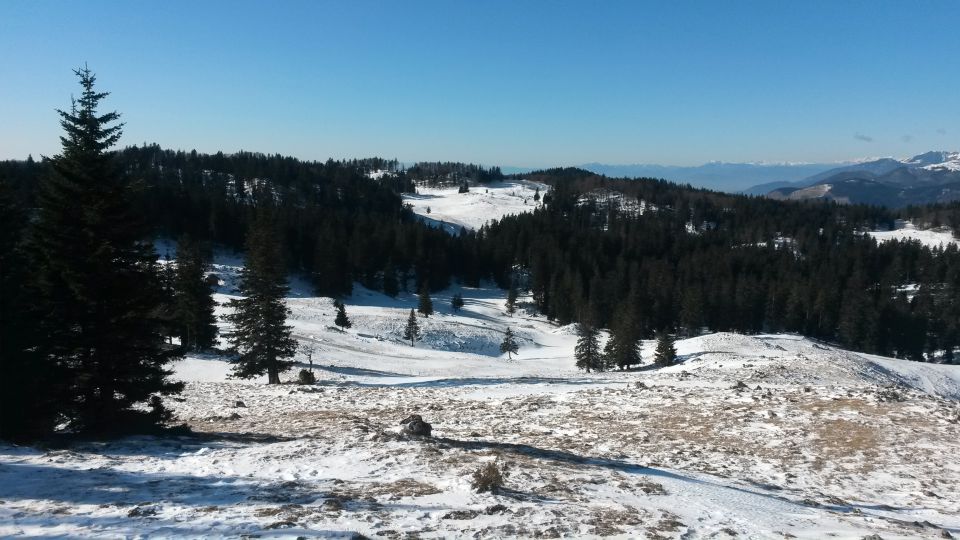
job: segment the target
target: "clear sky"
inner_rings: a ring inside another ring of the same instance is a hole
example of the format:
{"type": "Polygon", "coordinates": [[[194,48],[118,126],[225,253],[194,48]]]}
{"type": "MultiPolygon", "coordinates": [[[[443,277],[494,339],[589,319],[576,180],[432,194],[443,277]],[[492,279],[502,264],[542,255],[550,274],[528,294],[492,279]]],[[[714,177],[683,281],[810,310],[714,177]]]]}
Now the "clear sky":
{"type": "Polygon", "coordinates": [[[113,93],[105,105],[120,111],[126,123],[123,145],[156,142],[167,148],[230,152],[243,149],[315,159],[378,156],[403,160],[451,160],[535,167],[593,162],[691,165],[711,161],[834,161],[870,156],[905,156],[929,150],[960,150],[960,1],[627,1],[362,1],[89,1],[1,0],[0,5],[0,159],[57,153],[59,130],[54,108],[66,108],[78,87],[71,69],[86,62],[97,75],[100,88],[113,93]]]}

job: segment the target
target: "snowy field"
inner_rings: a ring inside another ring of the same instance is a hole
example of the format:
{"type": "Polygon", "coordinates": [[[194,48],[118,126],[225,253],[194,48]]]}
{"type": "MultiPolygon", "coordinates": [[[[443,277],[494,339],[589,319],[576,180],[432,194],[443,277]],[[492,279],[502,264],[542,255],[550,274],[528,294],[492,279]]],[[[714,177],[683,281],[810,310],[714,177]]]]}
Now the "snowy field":
{"type": "Polygon", "coordinates": [[[891,231],[872,231],[867,233],[881,243],[888,241],[916,240],[920,242],[925,246],[932,248],[940,247],[945,248],[950,244],[955,244],[960,245],[960,240],[954,237],[951,231],[947,230],[925,230],[917,229],[913,223],[900,221],[898,219],[896,228],[891,231]]]}
{"type": "MultiPolygon", "coordinates": [[[[417,298],[409,293],[394,299],[360,288],[345,302],[354,328],[337,331],[331,299],[312,297],[304,285],[296,282],[289,302],[295,335],[310,351],[319,382],[310,386],[229,380],[229,365],[219,357],[194,355],[176,364],[177,376],[188,383],[184,393],[169,403],[194,436],[77,443],[65,448],[0,446],[0,536],[58,537],[443,538],[453,537],[776,538],[935,538],[960,533],[960,367],[923,364],[855,354],[795,336],[715,334],[679,341],[680,366],[586,375],[573,369],[574,327],[557,327],[523,309],[508,317],[500,290],[455,288],[433,296],[438,313],[423,322],[425,340],[412,347],[400,339],[404,319],[417,298]],[[509,471],[504,491],[478,494],[469,487],[472,470],[493,460],[509,471]],[[419,413],[434,429],[430,439],[407,438],[399,432],[400,419],[419,413]],[[521,339],[520,354],[510,361],[497,352],[502,333],[509,325],[521,339]],[[448,308],[453,293],[462,292],[467,304],[458,314],[448,308]]],[[[220,255],[214,270],[223,281],[216,299],[223,303],[233,290],[239,258],[220,255]]],[[[654,343],[647,342],[642,353],[649,363],[654,343]]],[[[296,360],[307,367],[306,347],[296,360]]]]}
{"type": "Polygon", "coordinates": [[[541,203],[533,200],[538,189],[542,198],[550,186],[525,180],[510,180],[474,186],[466,193],[458,193],[458,187],[433,188],[418,186],[416,194],[403,194],[404,203],[412,205],[414,212],[423,220],[433,226],[440,226],[453,233],[459,233],[462,226],[468,229],[477,229],[491,220],[498,220],[508,215],[514,215],[532,211],[541,203]]]}

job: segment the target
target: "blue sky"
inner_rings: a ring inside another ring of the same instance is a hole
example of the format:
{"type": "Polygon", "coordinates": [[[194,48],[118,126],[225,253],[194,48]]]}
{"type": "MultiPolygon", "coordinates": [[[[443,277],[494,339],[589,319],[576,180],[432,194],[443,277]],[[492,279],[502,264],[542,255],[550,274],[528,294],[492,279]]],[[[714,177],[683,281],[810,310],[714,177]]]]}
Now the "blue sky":
{"type": "Polygon", "coordinates": [[[78,87],[70,69],[86,62],[97,74],[100,88],[112,92],[106,106],[122,112],[126,125],[123,144],[158,143],[165,147],[229,152],[243,149],[315,159],[379,156],[403,160],[449,160],[536,167],[593,162],[693,165],[709,161],[835,161],[868,156],[905,156],[933,149],[960,150],[960,2],[729,1],[533,2],[388,1],[68,2],[3,0],[0,7],[0,159],[57,152],[59,131],[54,108],[65,108],[78,87]]]}

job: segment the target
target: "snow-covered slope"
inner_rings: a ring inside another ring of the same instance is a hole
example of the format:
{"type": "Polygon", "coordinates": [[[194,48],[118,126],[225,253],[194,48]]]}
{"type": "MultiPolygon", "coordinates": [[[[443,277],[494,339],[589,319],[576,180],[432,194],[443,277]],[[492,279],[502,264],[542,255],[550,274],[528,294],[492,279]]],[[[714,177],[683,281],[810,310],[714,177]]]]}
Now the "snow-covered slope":
{"type": "MultiPolygon", "coordinates": [[[[332,299],[309,296],[309,289],[296,284],[289,321],[302,344],[296,369],[313,367],[319,383],[308,386],[229,380],[229,363],[212,355],[192,355],[175,365],[176,376],[187,383],[185,392],[167,403],[197,434],[189,437],[131,438],[105,443],[77,443],[61,449],[0,446],[0,536],[63,537],[405,537],[824,538],[933,538],[960,533],[960,462],[960,366],[936,366],[854,353],[797,336],[718,333],[677,341],[680,364],[665,369],[652,366],[654,342],[643,342],[644,367],[636,371],[586,374],[573,369],[574,327],[559,327],[522,307],[513,317],[504,313],[505,293],[493,288],[452,288],[433,297],[437,313],[421,322],[426,337],[413,348],[400,338],[400,329],[417,298],[407,292],[394,299],[359,287],[344,303],[354,326],[343,333],[334,327],[332,299]],[[470,485],[472,471],[493,460],[508,471],[504,489],[496,494],[474,492],[470,485]],[[422,440],[401,435],[399,421],[414,412],[433,425],[433,437],[422,440]],[[520,336],[520,352],[512,360],[499,353],[498,345],[507,326],[520,336]],[[458,291],[467,301],[460,313],[449,309],[449,298],[458,291]]],[[[215,269],[221,282],[216,300],[224,303],[232,292],[240,257],[219,256],[215,269]]]]}
{"type": "Polygon", "coordinates": [[[462,227],[469,229],[477,229],[491,220],[498,220],[507,215],[513,215],[532,211],[541,203],[533,200],[538,190],[541,197],[550,189],[544,184],[522,180],[510,180],[471,187],[468,193],[458,193],[459,187],[432,188],[419,186],[416,194],[404,194],[404,203],[412,205],[413,211],[425,221],[435,226],[441,226],[454,233],[458,233],[462,227]]]}
{"type": "Polygon", "coordinates": [[[879,242],[907,240],[915,240],[920,241],[923,245],[931,248],[944,247],[950,244],[960,244],[960,240],[953,236],[952,231],[944,229],[940,230],[934,230],[930,229],[926,230],[917,229],[913,223],[898,221],[895,229],[890,231],[872,231],[867,233],[879,242]]]}

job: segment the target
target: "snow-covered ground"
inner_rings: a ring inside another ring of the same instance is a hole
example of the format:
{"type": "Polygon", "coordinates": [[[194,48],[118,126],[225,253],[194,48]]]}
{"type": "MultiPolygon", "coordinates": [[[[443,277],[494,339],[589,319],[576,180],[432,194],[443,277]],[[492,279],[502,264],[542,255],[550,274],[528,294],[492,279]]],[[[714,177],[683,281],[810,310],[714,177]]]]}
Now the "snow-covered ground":
{"type": "MultiPolygon", "coordinates": [[[[187,382],[185,392],[167,403],[195,435],[74,443],[62,449],[0,445],[0,537],[324,537],[445,538],[449,537],[786,538],[935,538],[960,532],[960,366],[931,365],[853,353],[797,336],[714,334],[678,341],[680,365],[659,369],[651,365],[654,342],[643,343],[644,366],[637,371],[585,374],[574,369],[575,327],[557,327],[529,309],[523,297],[516,315],[506,315],[504,290],[455,287],[432,296],[437,313],[421,322],[425,338],[413,347],[401,337],[406,318],[418,299],[409,292],[392,299],[358,286],[344,304],[354,326],[343,333],[335,327],[332,299],[312,296],[309,285],[293,279],[289,322],[302,346],[288,380],[312,361],[317,385],[266,385],[264,380],[230,380],[230,364],[217,355],[191,355],[175,365],[176,377],[187,382]],[[508,470],[505,489],[495,494],[473,492],[470,473],[492,460],[508,470]],[[402,436],[399,421],[417,413],[433,425],[433,438],[419,439],[402,436]],[[521,351],[510,360],[498,351],[507,326],[518,336],[521,351]],[[465,308],[454,313],[449,302],[455,292],[464,295],[465,308]]],[[[472,188],[469,194],[429,189],[410,202],[431,208],[430,218],[470,227],[506,214],[533,208],[534,184],[472,188]]],[[[218,251],[212,271],[219,277],[216,300],[223,305],[234,293],[242,256],[218,251]]],[[[175,246],[158,242],[161,258],[175,246]]]]}
{"type": "Polygon", "coordinates": [[[938,230],[931,229],[925,230],[917,229],[913,223],[909,222],[897,221],[897,225],[895,229],[891,231],[872,231],[867,233],[879,242],[883,242],[897,240],[918,240],[925,246],[932,248],[940,247],[944,248],[951,243],[960,245],[960,241],[952,235],[952,231],[944,229],[938,230]]]}
{"type": "Polygon", "coordinates": [[[462,226],[468,229],[477,229],[491,220],[498,220],[508,215],[514,215],[532,211],[541,203],[533,199],[538,189],[541,197],[550,189],[548,185],[524,180],[511,180],[470,187],[470,191],[466,193],[458,193],[459,187],[432,188],[418,185],[416,194],[404,194],[403,199],[406,204],[412,205],[413,211],[425,221],[433,226],[441,226],[453,233],[459,233],[462,226]]]}
{"type": "MultiPolygon", "coordinates": [[[[312,297],[301,284],[289,300],[294,331],[305,347],[296,360],[305,368],[308,346],[319,384],[307,386],[228,379],[229,364],[217,356],[192,355],[176,365],[176,376],[187,382],[186,391],[169,404],[196,436],[76,443],[62,449],[0,446],[0,536],[63,537],[433,537],[859,538],[874,533],[886,539],[929,537],[960,533],[960,367],[929,365],[852,353],[796,336],[715,334],[678,341],[679,366],[587,375],[573,368],[574,327],[558,327],[524,309],[508,317],[503,290],[454,288],[433,297],[438,313],[421,322],[426,337],[413,348],[401,339],[401,328],[417,297],[405,293],[394,299],[360,288],[345,303],[354,327],[343,333],[334,327],[332,299],[312,297]],[[496,494],[473,492],[470,473],[492,460],[508,470],[505,489],[496,494]],[[415,412],[433,425],[432,439],[410,439],[400,434],[398,421],[415,412]],[[520,353],[508,361],[497,347],[508,325],[521,339],[520,353]],[[448,303],[455,291],[464,295],[466,307],[454,314],[448,303]]],[[[215,270],[221,280],[217,301],[230,298],[240,258],[219,254],[215,270]]],[[[646,342],[642,354],[649,363],[655,344],[646,342]]]]}

